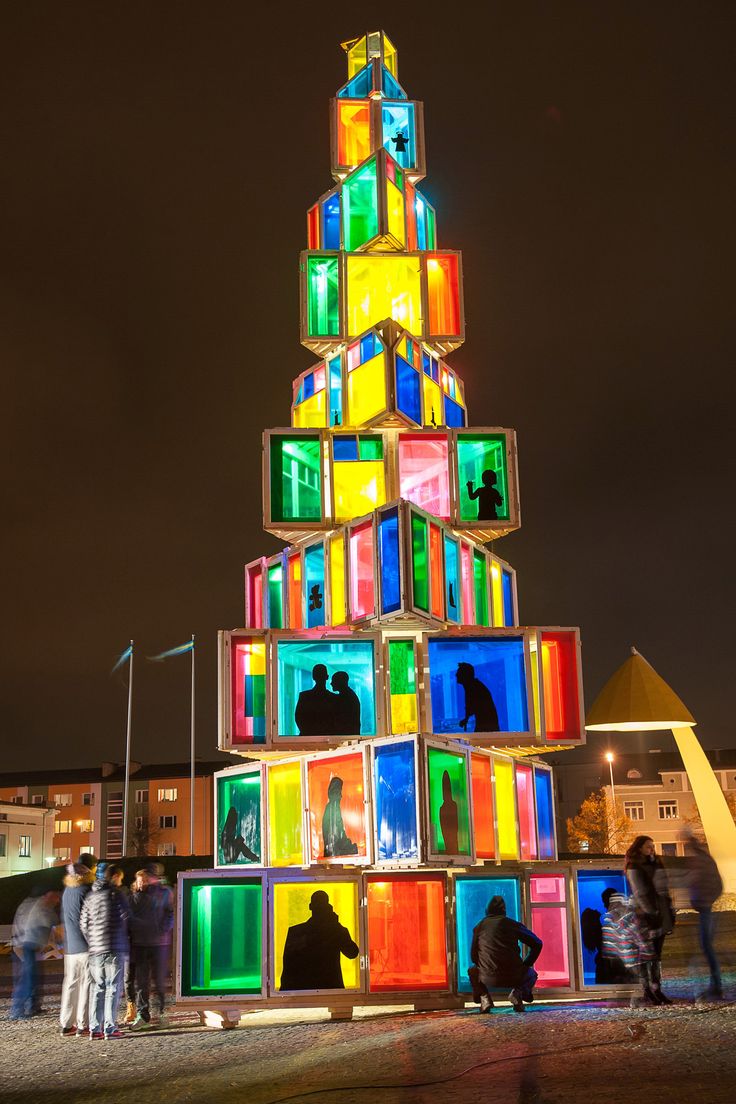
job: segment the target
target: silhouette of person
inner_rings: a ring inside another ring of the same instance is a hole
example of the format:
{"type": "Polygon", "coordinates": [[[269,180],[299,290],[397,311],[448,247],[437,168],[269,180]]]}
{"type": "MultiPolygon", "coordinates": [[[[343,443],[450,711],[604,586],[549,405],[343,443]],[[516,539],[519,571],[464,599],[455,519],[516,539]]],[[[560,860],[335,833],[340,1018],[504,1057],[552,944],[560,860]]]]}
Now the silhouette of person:
{"type": "Polygon", "coordinates": [[[495,486],[497,475],[493,469],[487,469],[482,472],[481,479],[483,485],[476,489],[472,480],[468,480],[467,485],[468,495],[471,500],[478,499],[478,519],[497,519],[497,507],[503,506],[503,499],[495,486]]]}
{"type": "Polygon", "coordinates": [[[361,727],[361,709],[360,700],[355,692],[349,686],[349,674],[344,671],[336,671],[331,678],[331,687],[334,692],[334,726],[332,733],[336,735],[360,735],[361,727]]]}
{"type": "Polygon", "coordinates": [[[260,862],[260,857],[247,847],[242,834],[236,834],[238,827],[238,813],[236,808],[231,806],[226,816],[220,835],[220,846],[224,863],[229,864],[236,863],[241,855],[247,862],[260,862]]]}
{"type": "Polygon", "coordinates": [[[326,665],[319,663],[312,668],[312,676],[315,685],[311,689],[300,691],[295,711],[295,721],[301,736],[331,735],[334,731],[334,716],[337,696],[326,689],[328,674],[326,665]]]}
{"type": "Polygon", "coordinates": [[[322,609],[323,605],[321,589],[320,584],[315,584],[310,588],[309,605],[309,611],[312,612],[322,609]]]}
{"type": "Polygon", "coordinates": [[[442,782],[443,801],[439,811],[440,827],[444,843],[444,851],[448,854],[458,854],[458,833],[459,829],[458,806],[453,798],[451,781],[449,773],[446,769],[443,773],[442,782]]]}
{"type": "Polygon", "coordinates": [[[450,581],[449,586],[448,603],[451,608],[456,611],[456,603],[454,595],[454,590],[453,583],[450,581]]]}
{"type": "Polygon", "coordinates": [[[461,729],[466,730],[471,716],[475,717],[474,732],[492,732],[499,731],[499,720],[494,700],[490,691],[475,675],[475,671],[472,664],[465,662],[459,662],[456,674],[456,681],[463,687],[465,694],[465,716],[460,722],[461,729]]]}
{"type": "Polygon", "coordinates": [[[317,890],[312,894],[309,907],[312,915],[306,922],[289,927],[284,945],[283,964],[280,986],[280,991],[295,990],[344,989],[340,955],[354,960],[359,954],[359,948],[345,926],[341,925],[325,891],[317,890]]]}
{"type": "Polygon", "coordinates": [[[358,854],[358,845],[347,836],[344,825],[341,808],[343,781],[339,776],[334,776],[330,781],[327,795],[328,799],[322,818],[323,853],[326,858],[358,854]]]}
{"type": "Polygon", "coordinates": [[[407,152],[407,139],[403,132],[398,129],[392,139],[395,146],[395,153],[403,153],[407,152]]]}

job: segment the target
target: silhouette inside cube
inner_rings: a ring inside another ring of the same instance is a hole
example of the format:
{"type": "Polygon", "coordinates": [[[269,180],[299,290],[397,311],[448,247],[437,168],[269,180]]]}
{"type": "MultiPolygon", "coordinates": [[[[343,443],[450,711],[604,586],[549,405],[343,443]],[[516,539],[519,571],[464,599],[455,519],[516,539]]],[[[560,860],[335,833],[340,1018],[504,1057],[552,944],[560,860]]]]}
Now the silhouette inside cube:
{"type": "Polygon", "coordinates": [[[470,479],[467,484],[468,497],[472,500],[478,500],[478,520],[498,519],[497,508],[503,507],[503,499],[496,488],[497,474],[493,469],[487,469],[482,472],[482,485],[476,488],[470,479]]]}
{"type": "Polygon", "coordinates": [[[358,845],[349,838],[345,829],[341,808],[342,793],[344,784],[342,778],[335,776],[330,781],[328,789],[328,800],[322,819],[323,855],[327,858],[354,855],[358,854],[358,845]]]}
{"type": "Polygon", "coordinates": [[[345,926],[340,923],[326,892],[320,889],[312,894],[309,906],[311,917],[303,923],[289,926],[283,952],[283,967],[280,986],[281,990],[345,989],[341,965],[341,954],[350,959],[358,958],[359,948],[345,926]]]}

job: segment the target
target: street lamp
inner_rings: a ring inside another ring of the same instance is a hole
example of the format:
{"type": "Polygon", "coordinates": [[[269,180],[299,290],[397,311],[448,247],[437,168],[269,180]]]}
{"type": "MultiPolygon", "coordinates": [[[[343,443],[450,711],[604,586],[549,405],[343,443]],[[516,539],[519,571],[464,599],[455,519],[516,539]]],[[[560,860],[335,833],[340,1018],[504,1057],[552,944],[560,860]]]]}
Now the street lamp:
{"type": "Polygon", "coordinates": [[[615,812],[615,790],[612,766],[615,757],[611,750],[605,753],[605,758],[609,765],[612,802],[613,808],[615,812]]]}

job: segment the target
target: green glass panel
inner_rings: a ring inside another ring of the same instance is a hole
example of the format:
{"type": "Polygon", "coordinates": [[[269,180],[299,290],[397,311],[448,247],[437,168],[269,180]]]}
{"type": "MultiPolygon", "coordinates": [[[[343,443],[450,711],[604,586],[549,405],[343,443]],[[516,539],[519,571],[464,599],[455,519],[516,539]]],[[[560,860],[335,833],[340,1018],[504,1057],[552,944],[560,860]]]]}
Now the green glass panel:
{"type": "Polygon", "coordinates": [[[308,330],[309,336],[339,336],[339,265],[337,256],[308,256],[307,264],[308,330]]]}
{"type": "Polygon", "coordinates": [[[262,862],[261,816],[261,771],[245,774],[218,777],[217,782],[217,802],[218,816],[217,839],[217,861],[219,865],[249,864],[262,862]]]}
{"type": "Polygon", "coordinates": [[[343,235],[346,250],[351,251],[358,249],[378,234],[378,204],[377,167],[375,157],[345,179],[342,191],[343,235]]]}
{"type": "Polygon", "coordinates": [[[404,190],[404,177],[403,170],[396,165],[395,174],[395,182],[397,187],[402,191],[404,190]]]}
{"type": "Polygon", "coordinates": [[[195,996],[202,994],[259,994],[262,988],[262,887],[260,879],[238,877],[222,879],[185,879],[183,888],[182,947],[182,996],[195,996]]]}
{"type": "Polygon", "coordinates": [[[476,550],[474,553],[473,564],[476,614],[476,624],[489,627],[489,610],[486,559],[483,553],[476,550]]]}
{"type": "Polygon", "coordinates": [[[273,435],[270,441],[270,494],[272,522],[305,522],[322,519],[322,496],[320,460],[321,444],[319,437],[273,435]]]}
{"type": "Polygon", "coordinates": [[[427,747],[427,756],[430,815],[430,849],[434,854],[470,855],[470,826],[467,770],[466,757],[439,748],[427,747]]]}
{"type": "Polygon", "coordinates": [[[412,640],[389,640],[390,687],[392,695],[407,694],[414,694],[416,679],[414,657],[414,648],[412,640]]]}
{"type": "Polygon", "coordinates": [[[509,520],[508,477],[506,458],[506,440],[504,435],[482,434],[458,434],[457,443],[460,519],[464,521],[509,520]]]}
{"type": "Polygon", "coordinates": [[[275,564],[268,569],[268,592],[269,614],[269,628],[283,628],[283,588],[282,584],[283,570],[281,564],[275,564]]]}
{"type": "Polygon", "coordinates": [[[359,460],[383,460],[383,440],[381,436],[373,437],[360,436],[358,440],[359,454],[358,452],[359,460]]]}
{"type": "Polygon", "coordinates": [[[436,247],[436,219],[434,210],[427,204],[426,211],[427,239],[427,248],[433,251],[436,247]]]}
{"type": "Polygon", "coordinates": [[[416,608],[425,612],[429,612],[429,577],[427,524],[424,518],[412,513],[411,520],[412,542],[413,603],[416,608]]]}

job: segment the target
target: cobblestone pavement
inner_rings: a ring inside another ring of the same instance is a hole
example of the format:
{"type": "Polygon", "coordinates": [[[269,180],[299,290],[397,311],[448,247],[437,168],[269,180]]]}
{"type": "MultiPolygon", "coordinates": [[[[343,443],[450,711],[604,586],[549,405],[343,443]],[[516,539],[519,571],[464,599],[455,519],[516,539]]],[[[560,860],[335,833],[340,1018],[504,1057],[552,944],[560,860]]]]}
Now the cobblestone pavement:
{"type": "MultiPolygon", "coordinates": [[[[58,1036],[58,1000],[48,999],[49,1013],[21,1023],[7,1020],[8,1000],[0,1001],[0,1099],[3,1104],[90,1104],[101,1099],[123,1104],[195,1101],[199,1104],[285,1104],[300,1101],[329,1104],[502,1104],[620,1104],[621,1099],[645,1099],[648,1104],[733,1104],[736,1073],[736,1001],[718,1006],[693,1003],[703,979],[669,986],[677,1002],[666,1009],[631,1010],[620,1002],[536,1003],[521,1017],[504,1005],[486,1017],[473,1010],[435,1013],[359,1012],[352,1022],[330,1022],[325,1012],[267,1011],[246,1015],[239,1028],[226,1031],[201,1027],[192,1012],[172,1012],[170,1028],[105,1043],[58,1036]]],[[[732,976],[728,991],[736,997],[732,976]]]]}

